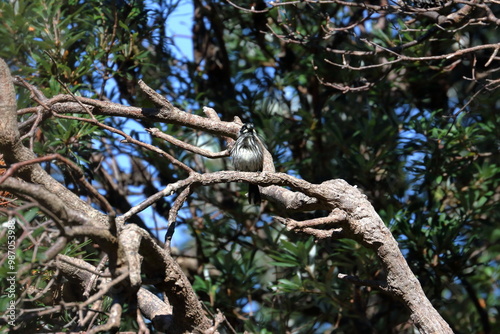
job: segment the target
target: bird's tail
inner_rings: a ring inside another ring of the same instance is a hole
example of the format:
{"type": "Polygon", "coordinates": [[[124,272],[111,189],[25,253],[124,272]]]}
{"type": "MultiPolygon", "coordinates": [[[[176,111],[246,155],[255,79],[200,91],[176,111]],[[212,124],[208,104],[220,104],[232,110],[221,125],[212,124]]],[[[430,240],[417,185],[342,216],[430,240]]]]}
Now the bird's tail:
{"type": "Polygon", "coordinates": [[[260,204],[261,200],[261,198],[259,188],[257,185],[251,184],[249,182],[248,187],[248,198],[249,204],[253,204],[256,205],[260,204]]]}

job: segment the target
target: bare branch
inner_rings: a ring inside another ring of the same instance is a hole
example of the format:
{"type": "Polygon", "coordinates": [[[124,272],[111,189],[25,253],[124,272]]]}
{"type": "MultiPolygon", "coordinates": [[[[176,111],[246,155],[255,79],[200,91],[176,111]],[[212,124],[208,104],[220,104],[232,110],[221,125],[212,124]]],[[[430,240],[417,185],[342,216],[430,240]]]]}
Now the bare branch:
{"type": "Polygon", "coordinates": [[[62,162],[66,165],[78,175],[77,179],[86,189],[90,194],[96,198],[99,202],[107,211],[113,218],[116,215],[113,209],[110,205],[108,201],[86,180],[83,173],[79,167],[75,163],[59,154],[52,154],[46,156],[20,162],[12,164],[8,170],[0,178],[0,184],[4,182],[7,178],[12,176],[17,170],[25,166],[42,162],[54,160],[58,160],[62,162]]]}
{"type": "Polygon", "coordinates": [[[122,142],[127,143],[132,143],[157,153],[168,159],[172,164],[183,169],[189,173],[195,172],[188,166],[176,159],[171,155],[157,147],[153,145],[145,143],[141,141],[135,139],[126,133],[120,130],[102,123],[94,119],[90,119],[72,116],[56,115],[56,117],[67,119],[77,120],[83,122],[89,123],[100,127],[111,132],[121,135],[125,138],[122,142]]]}
{"type": "Polygon", "coordinates": [[[88,333],[90,334],[94,334],[105,331],[116,331],[119,329],[121,320],[122,310],[122,306],[120,302],[117,301],[113,303],[109,312],[109,316],[106,323],[99,326],[97,326],[91,329],[88,333]]]}
{"type": "Polygon", "coordinates": [[[334,226],[339,227],[343,223],[347,222],[348,218],[346,213],[340,209],[336,208],[332,212],[328,217],[322,217],[300,222],[289,218],[284,220],[285,224],[289,230],[300,230],[304,228],[312,227],[317,228],[322,228],[322,229],[334,226]]]}
{"type": "Polygon", "coordinates": [[[203,156],[209,158],[218,158],[230,156],[229,155],[228,149],[220,152],[214,152],[207,150],[201,148],[179,140],[174,137],[169,135],[162,132],[157,128],[151,128],[145,130],[153,136],[158,138],[163,139],[179,147],[189,151],[203,156]]]}
{"type": "Polygon", "coordinates": [[[128,258],[133,261],[128,264],[130,272],[132,285],[136,287],[140,285],[140,280],[141,266],[134,265],[141,261],[139,258],[140,254],[144,256],[143,260],[143,267],[146,273],[155,274],[160,277],[161,282],[155,285],[164,292],[172,306],[176,310],[173,321],[176,325],[176,332],[193,331],[194,328],[205,329],[211,327],[211,322],[206,316],[201,307],[200,303],[189,282],[182,270],[168,252],[161,248],[151,237],[148,233],[133,224],[123,226],[121,242],[124,248],[127,252],[134,252],[138,254],[128,258]]]}
{"type": "Polygon", "coordinates": [[[191,191],[191,187],[187,186],[179,195],[175,201],[174,204],[170,210],[168,220],[169,224],[165,238],[165,249],[170,251],[170,245],[171,239],[173,235],[176,224],[178,213],[184,203],[189,195],[191,191]]]}
{"type": "Polygon", "coordinates": [[[253,4],[250,9],[236,5],[235,3],[229,0],[226,0],[230,5],[240,10],[245,12],[256,13],[265,13],[269,11],[269,8],[267,8],[263,10],[257,10],[253,7],[255,6],[253,4]]]}
{"type": "MultiPolygon", "coordinates": [[[[81,97],[76,97],[80,103],[74,102],[74,98],[69,95],[58,95],[43,102],[45,106],[49,107],[51,111],[60,115],[69,114],[86,114],[85,109],[81,107],[80,102],[95,115],[113,116],[131,118],[129,119],[147,120],[157,122],[175,124],[187,126],[194,129],[202,130],[215,135],[226,136],[236,138],[239,128],[239,126],[232,122],[217,121],[212,119],[199,116],[182,111],[172,106],[168,100],[161,101],[166,107],[163,109],[142,108],[125,106],[107,101],[102,101],[81,97]]],[[[22,109],[18,111],[19,114],[32,113],[36,113],[38,109],[43,107],[35,107],[22,109]]],[[[155,92],[141,81],[139,87],[146,87],[147,93],[155,92]]],[[[156,98],[157,102],[162,99],[156,98]]]]}

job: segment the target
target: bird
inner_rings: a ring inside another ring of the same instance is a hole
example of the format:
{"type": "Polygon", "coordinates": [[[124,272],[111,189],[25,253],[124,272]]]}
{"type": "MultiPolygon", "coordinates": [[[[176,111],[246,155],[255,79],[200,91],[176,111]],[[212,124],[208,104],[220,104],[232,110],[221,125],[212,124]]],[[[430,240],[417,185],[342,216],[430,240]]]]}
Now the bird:
{"type": "MultiPolygon", "coordinates": [[[[258,136],[252,123],[247,123],[242,125],[237,139],[230,152],[233,162],[234,167],[237,171],[256,172],[262,171],[263,165],[264,147],[262,142],[258,136]]],[[[258,186],[250,183],[248,185],[248,200],[249,204],[260,204],[261,200],[260,192],[258,186]]]]}

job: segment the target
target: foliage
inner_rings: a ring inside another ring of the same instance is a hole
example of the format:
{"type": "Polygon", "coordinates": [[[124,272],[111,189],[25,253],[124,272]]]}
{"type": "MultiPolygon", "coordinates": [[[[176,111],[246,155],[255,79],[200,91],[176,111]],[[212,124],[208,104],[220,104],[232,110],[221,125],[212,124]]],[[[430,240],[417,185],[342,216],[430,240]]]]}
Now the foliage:
{"type": "MultiPolygon", "coordinates": [[[[436,308],[458,333],[492,333],[498,322],[499,199],[500,189],[498,74],[499,61],[486,47],[448,57],[442,56],[481,45],[498,43],[497,22],[472,20],[441,27],[423,10],[384,11],[327,1],[281,2],[273,8],[269,2],[255,1],[254,12],[242,10],[223,0],[194,1],[193,36],[194,60],[181,56],[167,27],[181,1],[16,1],[0,3],[0,56],[8,61],[12,71],[40,89],[48,97],[67,93],[143,107],[151,106],[136,89],[139,78],[183,109],[199,113],[202,105],[212,106],[225,121],[238,116],[257,125],[274,157],[277,170],[317,183],[340,177],[363,190],[397,239],[406,258],[436,308]],[[379,47],[392,52],[374,52],[379,47]]],[[[351,240],[318,241],[288,232],[271,217],[282,209],[270,203],[258,208],[248,206],[239,185],[216,185],[194,192],[180,214],[175,239],[179,255],[194,258],[197,264],[188,270],[194,288],[211,313],[220,308],[235,330],[265,333],[285,332],[316,333],[335,330],[348,333],[387,332],[412,332],[407,326],[408,314],[399,303],[371,289],[353,286],[337,278],[339,272],[375,280],[384,276],[373,254],[351,240]]],[[[120,143],[116,135],[76,121],[51,117],[42,122],[34,145],[38,155],[56,152],[72,157],[121,215],[142,200],[182,177],[182,173],[148,150],[120,143]]],[[[103,122],[136,138],[155,144],[199,172],[231,169],[229,161],[209,161],[148,137],[142,128],[154,126],[176,138],[217,151],[226,148],[222,141],[178,126],[111,118],[103,122]]],[[[164,198],[146,213],[130,219],[162,240],[172,198],[164,198]]],[[[40,248],[49,241],[53,221],[38,211],[18,209],[18,213],[40,248]]],[[[17,250],[19,263],[34,263],[35,277],[23,285],[42,291],[50,273],[35,263],[36,253],[20,235],[17,250]]],[[[101,258],[100,251],[83,240],[71,254],[91,260],[101,258]]],[[[50,330],[61,330],[73,315],[68,309],[67,317],[58,322],[43,318],[33,320],[33,326],[50,325],[50,330]]],[[[35,105],[26,91],[18,89],[19,109],[35,105]]],[[[289,213],[290,217],[303,220],[320,216],[317,212],[289,213]]],[[[443,16],[464,6],[450,3],[439,11],[443,16]]],[[[499,5],[487,1],[483,3],[495,16],[500,14],[499,5]]],[[[74,182],[69,172],[57,177],[67,185],[74,182]]],[[[37,297],[36,306],[49,306],[52,300],[37,297]]],[[[59,176],[59,169],[47,164],[46,169],[59,176]]],[[[395,6],[394,2],[379,1],[375,4],[395,6]]],[[[250,0],[237,5],[251,9],[250,0]]],[[[35,298],[30,291],[23,298],[35,298]]]]}

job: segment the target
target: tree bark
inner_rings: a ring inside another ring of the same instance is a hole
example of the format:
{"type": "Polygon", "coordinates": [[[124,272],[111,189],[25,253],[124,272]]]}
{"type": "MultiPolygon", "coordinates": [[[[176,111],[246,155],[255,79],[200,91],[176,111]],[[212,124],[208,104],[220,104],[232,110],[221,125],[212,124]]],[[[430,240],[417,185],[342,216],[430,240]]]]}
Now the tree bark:
{"type": "MultiPolygon", "coordinates": [[[[317,238],[350,238],[373,250],[377,255],[386,273],[386,282],[369,282],[343,275],[338,276],[356,284],[374,286],[402,301],[410,311],[412,320],[421,333],[453,333],[449,326],[427,299],[418,280],[412,272],[400,251],[397,242],[365,196],[355,187],[340,179],[315,184],[281,173],[275,173],[271,155],[266,151],[263,172],[259,173],[228,171],[200,174],[191,170],[188,177],[171,184],[122,216],[116,218],[116,230],[110,229],[110,221],[114,221],[114,216],[97,211],[50,176],[36,162],[22,169],[17,175],[24,181],[9,177],[0,185],[0,189],[5,189],[23,198],[34,199],[43,204],[43,210],[54,216],[60,223],[61,236],[56,247],[63,247],[69,239],[81,236],[92,238],[106,250],[110,258],[110,269],[115,278],[127,273],[130,293],[137,293],[142,285],[141,274],[160,279],[157,288],[164,292],[173,308],[172,333],[208,329],[213,324],[205,314],[189,282],[169,253],[160,247],[154,239],[142,229],[133,224],[124,225],[129,217],[152,204],[159,198],[176,193],[185,194],[178,197],[170,216],[174,218],[188,195],[195,187],[220,183],[245,181],[261,186],[262,195],[290,211],[311,210],[324,210],[329,212],[328,216],[302,222],[275,217],[292,231],[312,235],[317,238]]],[[[207,113],[207,117],[195,116],[173,107],[170,102],[157,94],[141,81],[140,86],[159,109],[146,111],[139,108],[126,107],[112,103],[74,97],[81,103],[72,102],[68,96],[61,96],[46,100],[44,104],[57,113],[89,113],[122,116],[139,119],[150,117],[156,121],[178,124],[229,138],[236,137],[240,122],[223,122],[207,113]]],[[[0,150],[8,164],[34,159],[35,154],[21,144],[17,122],[15,95],[9,71],[4,61],[0,59],[0,150]]],[[[50,254],[55,257],[59,248],[54,248],[50,254]]]]}

